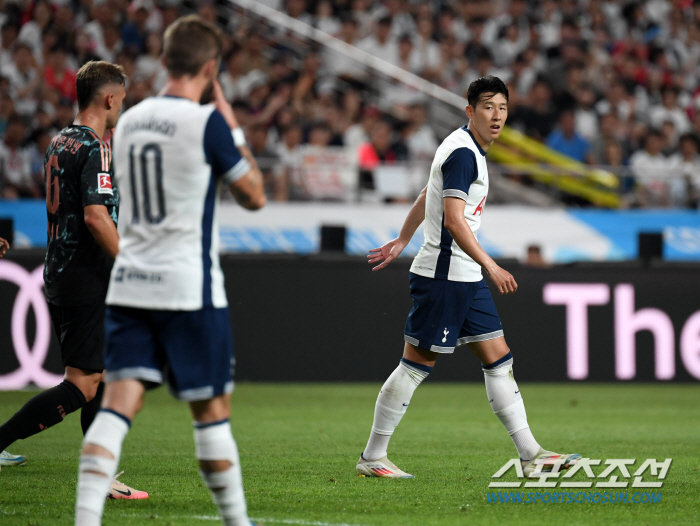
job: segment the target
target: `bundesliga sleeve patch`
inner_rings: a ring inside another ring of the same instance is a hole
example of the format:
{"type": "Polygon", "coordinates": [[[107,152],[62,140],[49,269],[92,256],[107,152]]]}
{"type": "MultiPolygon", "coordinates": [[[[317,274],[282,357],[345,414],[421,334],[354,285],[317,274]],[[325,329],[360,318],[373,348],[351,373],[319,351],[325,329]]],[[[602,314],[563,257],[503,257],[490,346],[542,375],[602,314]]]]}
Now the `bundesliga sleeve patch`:
{"type": "Polygon", "coordinates": [[[113,195],[112,183],[110,173],[97,173],[98,181],[98,194],[106,194],[113,195]]]}

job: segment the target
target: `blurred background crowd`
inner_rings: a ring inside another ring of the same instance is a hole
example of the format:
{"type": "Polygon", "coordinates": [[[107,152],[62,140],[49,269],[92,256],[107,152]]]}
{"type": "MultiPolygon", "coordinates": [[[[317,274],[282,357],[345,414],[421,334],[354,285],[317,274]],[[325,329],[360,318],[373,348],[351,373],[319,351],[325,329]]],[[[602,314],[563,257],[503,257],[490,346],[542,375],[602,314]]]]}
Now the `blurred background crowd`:
{"type": "MultiPolygon", "coordinates": [[[[700,3],[687,0],[610,1],[590,0],[531,1],[515,0],[258,0],[263,4],[357,48],[358,61],[250,15],[227,1],[119,0],[0,0],[0,196],[7,198],[44,196],[43,154],[53,134],[71,122],[76,111],[75,72],[86,61],[99,59],[122,64],[129,77],[125,109],[160,91],[167,76],[160,59],[163,29],[179,15],[194,12],[220,25],[227,35],[219,80],[245,131],[252,151],[264,171],[268,196],[275,200],[346,200],[347,180],[356,180],[360,196],[397,176],[389,170],[379,180],[373,176],[380,167],[416,169],[424,184],[432,157],[443,135],[438,129],[425,94],[388,76],[380,82],[359,64],[365,56],[376,57],[463,97],[474,78],[495,74],[507,83],[510,93],[508,125],[582,163],[603,167],[620,177],[621,206],[698,208],[700,191],[700,3]]],[[[381,201],[401,201],[411,197],[396,191],[381,201]]],[[[527,185],[527,177],[513,179],[527,185]]]]}

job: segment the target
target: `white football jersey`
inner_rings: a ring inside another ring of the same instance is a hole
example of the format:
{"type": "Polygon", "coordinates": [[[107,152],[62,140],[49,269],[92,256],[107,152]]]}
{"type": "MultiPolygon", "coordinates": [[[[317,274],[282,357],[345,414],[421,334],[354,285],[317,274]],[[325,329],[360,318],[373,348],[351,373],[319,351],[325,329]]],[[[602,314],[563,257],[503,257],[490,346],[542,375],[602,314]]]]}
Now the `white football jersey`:
{"type": "Polygon", "coordinates": [[[411,267],[411,272],[425,277],[465,282],[479,282],[482,278],[481,267],[457,245],[449,232],[444,226],[444,197],[454,197],[462,199],[466,202],[464,214],[468,224],[476,237],[479,229],[489,186],[488,172],[485,157],[485,153],[474,139],[469,129],[465,126],[456,130],[447,137],[437,149],[431,168],[426,197],[424,231],[424,242],[411,267]]]}
{"type": "Polygon", "coordinates": [[[227,307],[227,301],[219,258],[218,200],[222,184],[235,182],[252,168],[234,145],[231,132],[222,115],[213,105],[201,105],[188,99],[166,96],[147,99],[127,111],[119,119],[113,138],[114,178],[122,196],[119,225],[119,252],[113,266],[106,304],[158,310],[197,310],[206,307],[227,307]]]}

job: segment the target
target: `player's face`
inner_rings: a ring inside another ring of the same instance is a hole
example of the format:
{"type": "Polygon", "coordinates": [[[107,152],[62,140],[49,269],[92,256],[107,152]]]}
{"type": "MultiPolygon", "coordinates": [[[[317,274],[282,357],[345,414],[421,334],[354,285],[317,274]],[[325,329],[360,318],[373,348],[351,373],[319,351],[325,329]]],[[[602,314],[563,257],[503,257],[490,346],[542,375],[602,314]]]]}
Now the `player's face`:
{"type": "Polygon", "coordinates": [[[470,129],[474,129],[478,134],[488,145],[499,137],[508,115],[507,101],[504,95],[499,93],[494,95],[488,93],[481,96],[481,100],[477,103],[476,108],[468,106],[468,115],[470,118],[470,129]]]}
{"type": "Polygon", "coordinates": [[[106,125],[106,129],[111,129],[115,127],[118,118],[122,108],[123,101],[126,95],[125,85],[119,85],[112,93],[112,106],[108,114],[106,125]]]}

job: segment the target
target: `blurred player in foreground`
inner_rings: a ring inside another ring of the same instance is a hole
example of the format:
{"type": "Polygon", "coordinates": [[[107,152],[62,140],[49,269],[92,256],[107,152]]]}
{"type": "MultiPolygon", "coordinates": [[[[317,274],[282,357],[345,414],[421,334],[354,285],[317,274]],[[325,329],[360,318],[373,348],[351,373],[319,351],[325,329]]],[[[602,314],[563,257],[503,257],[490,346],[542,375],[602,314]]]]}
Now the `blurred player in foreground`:
{"type": "MultiPolygon", "coordinates": [[[[53,325],[60,344],[66,379],[60,384],[33,397],[0,428],[0,465],[20,465],[27,462],[25,458],[3,450],[15,441],[24,439],[63,421],[66,415],[80,409],[83,434],[89,428],[100,406],[102,393],[105,298],[112,262],[118,251],[117,219],[119,207],[119,192],[112,184],[111,149],[102,139],[106,131],[115,127],[125,95],[125,75],[121,66],[102,61],[92,61],[84,65],[77,73],[76,86],[79,110],[73,124],[60,131],[52,140],[44,158],[47,195],[48,240],[44,273],[45,293],[53,325]]],[[[114,480],[109,494],[111,498],[139,499],[149,497],[146,492],[136,490],[114,480]]]]}
{"type": "Polygon", "coordinates": [[[430,374],[439,354],[454,353],[455,347],[466,344],[482,363],[488,398],[494,412],[504,425],[516,446],[526,476],[532,474],[539,463],[544,471],[552,471],[552,464],[560,464],[560,469],[567,469],[581,457],[577,454],[561,455],[542,449],[530,431],[522,398],[513,376],[513,357],[505,341],[499,316],[489,290],[481,274],[484,268],[500,294],[512,294],[518,289],[512,275],[497,265],[480,246],[476,238],[489,188],[489,181],[485,156],[489,147],[499,136],[507,117],[508,89],[499,78],[484,76],[469,86],[466,112],[470,123],[449,135],[438,148],[431,169],[429,181],[406,218],[399,237],[379,248],[370,250],[369,263],[381,262],[374,270],[384,268],[402,252],[421,223],[425,220],[425,240],[412,265],[409,283],[414,304],[406,323],[404,352],[400,364],[384,384],[377,399],[372,430],[368,443],[356,466],[358,474],[376,477],[413,478],[387,459],[387,449],[391,436],[405,413],[415,389],[430,374]]]}
{"type": "Polygon", "coordinates": [[[100,524],[109,481],[116,472],[123,442],[132,420],[141,407],[144,391],[167,381],[174,396],[188,403],[194,418],[194,439],[202,477],[227,526],[249,526],[238,452],[229,424],[229,400],[233,387],[233,347],[223,274],[219,264],[218,194],[226,183],[239,203],[252,211],[265,205],[262,176],[246,145],[232,110],[216,81],[222,49],[222,35],[217,27],[193,15],[170,24],[164,35],[164,58],[169,77],[161,94],[140,103],[124,113],[114,134],[115,177],[123,198],[120,249],[112,271],[107,298],[105,361],[107,382],[102,408],[85,437],[79,469],[75,524],[85,526],[100,524]],[[199,104],[213,94],[214,104],[199,104]]]}

